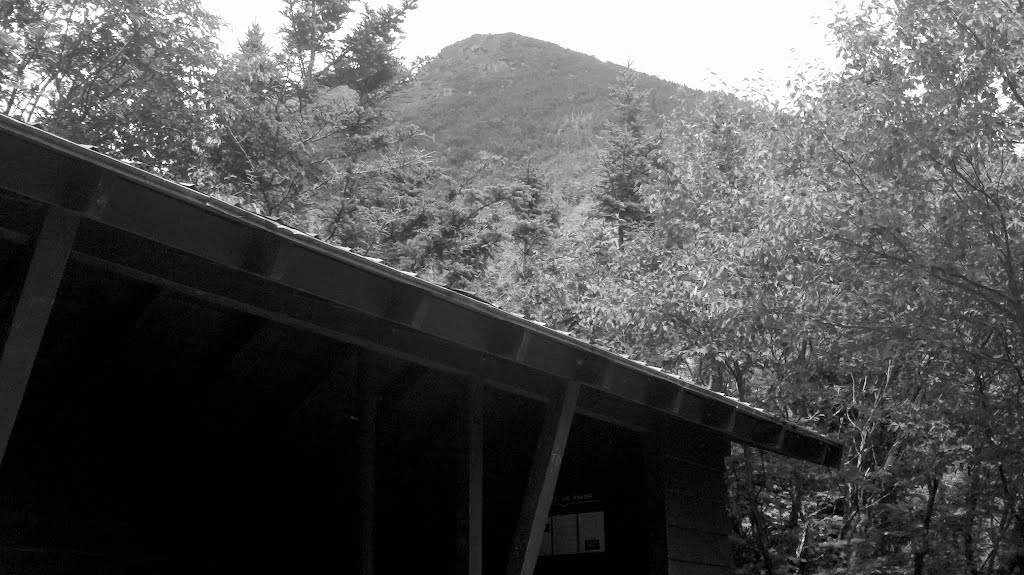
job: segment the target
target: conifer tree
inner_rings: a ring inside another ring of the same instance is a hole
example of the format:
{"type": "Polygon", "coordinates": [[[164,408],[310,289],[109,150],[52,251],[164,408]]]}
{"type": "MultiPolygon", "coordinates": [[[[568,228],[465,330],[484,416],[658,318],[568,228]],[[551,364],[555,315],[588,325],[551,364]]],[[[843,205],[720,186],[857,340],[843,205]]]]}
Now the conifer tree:
{"type": "Polygon", "coordinates": [[[628,229],[650,219],[650,212],[644,201],[642,187],[650,181],[654,169],[653,158],[660,145],[660,138],[648,132],[647,123],[650,112],[650,92],[639,86],[640,74],[631,68],[627,68],[618,78],[611,91],[616,118],[606,126],[605,144],[600,161],[601,171],[597,192],[598,212],[602,217],[615,223],[617,228],[618,247],[622,249],[628,229]]]}
{"type": "Polygon", "coordinates": [[[376,232],[368,212],[391,207],[396,179],[405,178],[394,166],[417,163],[394,161],[387,155],[414,130],[395,127],[384,101],[405,78],[406,69],[394,54],[406,13],[417,6],[413,0],[377,9],[365,8],[355,24],[348,18],[356,12],[349,0],[286,0],[283,12],[287,22],[281,29],[282,48],[272,52],[258,27],[253,28],[219,72],[216,133],[210,153],[211,175],[203,186],[251,210],[348,246],[368,249],[376,232]]]}
{"type": "Polygon", "coordinates": [[[516,246],[520,262],[520,279],[524,281],[530,279],[532,272],[529,260],[552,241],[559,219],[558,208],[551,199],[551,184],[528,163],[514,183],[508,187],[504,194],[511,210],[513,219],[510,236],[516,246]]]}

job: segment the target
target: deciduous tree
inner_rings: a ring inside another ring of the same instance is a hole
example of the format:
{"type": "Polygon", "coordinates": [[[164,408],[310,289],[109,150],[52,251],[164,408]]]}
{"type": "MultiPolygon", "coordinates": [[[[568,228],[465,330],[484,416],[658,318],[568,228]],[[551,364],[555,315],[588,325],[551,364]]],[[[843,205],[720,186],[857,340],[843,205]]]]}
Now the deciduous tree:
{"type": "Polygon", "coordinates": [[[201,7],[199,0],[118,0],[67,2],[40,0],[13,0],[0,4],[0,100],[0,112],[41,126],[79,143],[97,145],[119,157],[131,159],[175,177],[186,178],[190,167],[199,164],[209,119],[209,85],[219,57],[214,39],[220,23],[201,7]]]}

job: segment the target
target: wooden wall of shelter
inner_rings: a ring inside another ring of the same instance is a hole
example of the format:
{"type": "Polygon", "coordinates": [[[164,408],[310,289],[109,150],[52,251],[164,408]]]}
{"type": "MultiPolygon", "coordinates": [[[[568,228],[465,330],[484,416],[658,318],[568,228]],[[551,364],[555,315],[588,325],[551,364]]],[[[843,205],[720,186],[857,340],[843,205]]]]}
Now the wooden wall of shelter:
{"type": "Polygon", "coordinates": [[[833,466],[841,454],[834,442],[493,308],[310,239],[0,116],[0,568],[1,573],[160,573],[245,571],[398,573],[415,570],[462,573],[726,573],[730,564],[722,467],[731,440],[833,466]]]}

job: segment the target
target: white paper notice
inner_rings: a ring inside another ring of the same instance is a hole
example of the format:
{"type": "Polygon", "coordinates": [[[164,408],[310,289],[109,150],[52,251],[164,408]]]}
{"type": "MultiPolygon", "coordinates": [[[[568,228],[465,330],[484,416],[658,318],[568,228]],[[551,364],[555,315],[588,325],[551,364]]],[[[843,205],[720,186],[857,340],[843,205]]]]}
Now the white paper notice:
{"type": "Polygon", "coordinates": [[[553,549],[553,555],[575,554],[579,552],[577,517],[576,513],[566,515],[556,515],[551,517],[552,527],[552,537],[553,549]]]}
{"type": "Polygon", "coordinates": [[[578,515],[579,553],[603,552],[605,548],[604,511],[594,511],[596,512],[582,513],[578,515]]]}

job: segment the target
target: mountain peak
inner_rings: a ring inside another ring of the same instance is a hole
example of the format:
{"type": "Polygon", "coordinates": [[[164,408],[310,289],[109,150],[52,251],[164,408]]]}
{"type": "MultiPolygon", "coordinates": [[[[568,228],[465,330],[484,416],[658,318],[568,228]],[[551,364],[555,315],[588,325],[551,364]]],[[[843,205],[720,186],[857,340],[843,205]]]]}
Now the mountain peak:
{"type": "Polygon", "coordinates": [[[511,32],[496,34],[476,34],[452,44],[445,49],[467,50],[473,52],[486,51],[514,45],[532,46],[540,48],[557,49],[564,49],[556,44],[511,32]]]}
{"type": "Polygon", "coordinates": [[[457,62],[470,68],[481,66],[486,69],[506,68],[506,66],[493,66],[494,62],[503,62],[509,66],[548,63],[571,73],[579,69],[591,69],[599,67],[606,67],[620,72],[623,68],[617,64],[602,62],[595,57],[570,50],[550,42],[510,32],[498,34],[477,34],[457,42],[445,48],[438,54],[437,61],[443,65],[457,62]]]}
{"type": "MultiPolygon", "coordinates": [[[[611,114],[610,88],[624,67],[564,48],[552,43],[512,33],[474,35],[444,48],[395,99],[399,119],[420,126],[430,137],[429,147],[437,150],[456,165],[475,158],[482,152],[502,156],[517,164],[528,159],[534,165],[553,173],[568,165],[576,166],[575,171],[596,171],[600,134],[611,114]]],[[[650,90],[654,116],[669,112],[677,95],[687,98],[693,95],[693,91],[651,76],[642,76],[641,85],[650,90]]],[[[588,181],[577,174],[565,176],[572,186],[589,186],[588,181]]]]}

